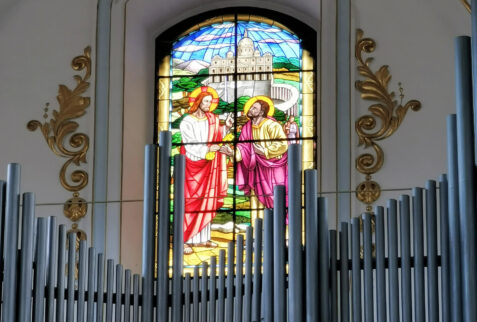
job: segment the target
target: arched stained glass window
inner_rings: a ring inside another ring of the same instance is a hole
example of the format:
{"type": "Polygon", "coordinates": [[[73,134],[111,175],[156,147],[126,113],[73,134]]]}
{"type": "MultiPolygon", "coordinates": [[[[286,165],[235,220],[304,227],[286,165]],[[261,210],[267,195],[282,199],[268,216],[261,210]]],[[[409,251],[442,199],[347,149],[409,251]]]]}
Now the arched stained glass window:
{"type": "Polygon", "coordinates": [[[254,225],[255,219],[263,217],[264,208],[273,208],[273,185],[287,184],[287,152],[289,144],[300,143],[303,150],[303,168],[313,168],[317,161],[317,130],[315,126],[318,112],[316,96],[316,32],[293,18],[269,11],[252,9],[256,15],[244,14],[251,9],[242,8],[218,11],[192,18],[168,30],[156,39],[156,140],[158,131],[167,130],[172,132],[172,155],[183,153],[186,157],[186,164],[184,240],[185,244],[184,259],[186,265],[195,265],[215,254],[239,233],[244,233],[247,226],[254,225]]]}

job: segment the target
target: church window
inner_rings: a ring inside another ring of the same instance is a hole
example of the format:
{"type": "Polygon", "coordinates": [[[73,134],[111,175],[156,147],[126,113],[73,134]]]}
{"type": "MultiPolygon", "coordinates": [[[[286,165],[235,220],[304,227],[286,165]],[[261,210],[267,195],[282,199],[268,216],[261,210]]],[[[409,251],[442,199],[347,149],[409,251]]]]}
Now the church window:
{"type": "Polygon", "coordinates": [[[316,32],[296,19],[277,12],[259,9],[229,8],[195,16],[171,28],[156,38],[156,66],[155,141],[160,130],[172,131],[172,155],[184,154],[186,158],[186,200],[184,242],[186,243],[184,260],[186,265],[197,265],[201,260],[198,254],[209,255],[226,246],[226,241],[235,240],[237,233],[244,233],[247,226],[254,225],[255,218],[263,216],[264,209],[273,207],[272,182],[286,183],[287,179],[287,152],[289,144],[298,143],[302,145],[303,168],[313,168],[318,163],[316,122],[318,115],[316,92],[316,32]],[[258,164],[251,167],[252,158],[258,164]],[[222,68],[211,68],[211,64],[222,68]]]}

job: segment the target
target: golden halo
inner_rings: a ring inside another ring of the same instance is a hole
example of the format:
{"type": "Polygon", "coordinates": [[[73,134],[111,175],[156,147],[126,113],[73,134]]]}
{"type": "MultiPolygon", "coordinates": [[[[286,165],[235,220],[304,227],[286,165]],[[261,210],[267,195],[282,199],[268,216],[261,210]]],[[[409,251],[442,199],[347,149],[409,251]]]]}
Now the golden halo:
{"type": "Polygon", "coordinates": [[[201,86],[203,87],[199,87],[192,91],[189,95],[189,106],[191,107],[194,103],[199,93],[204,92],[210,93],[212,97],[212,101],[211,104],[209,108],[209,112],[211,112],[217,108],[219,101],[219,97],[217,92],[214,88],[207,86],[201,86]]]}
{"type": "Polygon", "coordinates": [[[269,97],[265,96],[255,96],[248,100],[244,105],[244,115],[248,115],[247,114],[252,105],[258,100],[262,100],[268,103],[270,107],[269,112],[268,110],[267,116],[273,116],[275,109],[274,105],[272,101],[269,97]]]}

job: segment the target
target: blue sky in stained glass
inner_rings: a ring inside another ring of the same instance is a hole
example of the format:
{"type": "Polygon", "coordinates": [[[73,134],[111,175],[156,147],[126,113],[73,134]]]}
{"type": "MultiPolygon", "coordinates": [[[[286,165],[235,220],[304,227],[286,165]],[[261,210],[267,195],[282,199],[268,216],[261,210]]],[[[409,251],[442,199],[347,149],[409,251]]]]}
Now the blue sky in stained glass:
{"type": "Polygon", "coordinates": [[[301,59],[300,39],[295,35],[280,28],[263,23],[250,21],[248,22],[238,21],[236,29],[234,22],[228,22],[206,26],[183,37],[173,44],[173,58],[186,61],[195,60],[201,60],[210,63],[213,57],[218,55],[224,59],[229,51],[235,54],[235,30],[237,29],[237,43],[243,38],[246,30],[248,38],[253,40],[255,47],[261,54],[270,53],[275,57],[281,57],[301,59]]]}

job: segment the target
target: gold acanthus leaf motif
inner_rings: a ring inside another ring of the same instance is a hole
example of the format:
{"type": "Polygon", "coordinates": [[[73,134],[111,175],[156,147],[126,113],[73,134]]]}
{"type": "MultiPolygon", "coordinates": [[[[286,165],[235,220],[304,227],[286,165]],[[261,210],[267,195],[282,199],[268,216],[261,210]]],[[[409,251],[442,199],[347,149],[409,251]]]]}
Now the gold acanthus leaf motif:
{"type": "Polygon", "coordinates": [[[85,70],[85,76],[75,75],[73,77],[77,83],[75,89],[71,89],[64,85],[59,85],[57,99],[59,106],[59,110],[53,110],[51,119],[42,123],[37,120],[32,120],[28,122],[27,127],[30,131],[35,131],[39,127],[50,149],[57,155],[68,159],[62,167],[60,171],[60,181],[63,187],[69,191],[76,192],[84,188],[88,182],[88,173],[83,170],[76,170],[72,172],[69,179],[72,183],[68,182],[66,175],[67,169],[72,163],[78,167],[81,163],[86,163],[86,154],[89,148],[89,137],[83,133],[73,133],[78,129],[79,125],[73,119],[81,117],[86,113],[86,109],[90,104],[90,98],[81,96],[89,87],[90,83],[88,81],[91,75],[91,49],[89,46],[84,49],[84,54],[76,57],[72,61],[72,68],[77,71],[85,70]],[[67,136],[70,148],[66,146],[67,136]]]}
{"type": "Polygon", "coordinates": [[[465,8],[470,14],[471,12],[471,4],[466,0],[460,0],[460,1],[465,8]]]}
{"type": "Polygon", "coordinates": [[[363,31],[358,28],[355,50],[355,57],[358,63],[358,73],[365,78],[355,82],[356,89],[361,92],[361,98],[367,100],[376,101],[368,109],[372,115],[362,115],[355,123],[355,129],[359,138],[359,145],[364,145],[365,148],[372,147],[376,156],[369,153],[361,154],[356,160],[356,167],[359,172],[367,175],[375,173],[381,168],[384,162],[384,154],[381,148],[376,142],[385,139],[394,133],[400,126],[408,110],[418,111],[421,107],[421,103],[416,100],[411,100],[403,105],[396,100],[394,92],[389,92],[388,87],[391,77],[387,65],[383,65],[374,73],[369,66],[373,59],[373,57],[363,58],[362,53],[371,53],[376,49],[376,44],[374,40],[370,38],[363,38],[363,31]],[[378,123],[376,119],[380,120],[380,127],[376,127],[378,123]]]}

